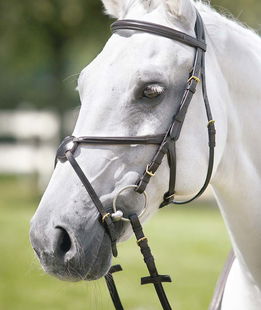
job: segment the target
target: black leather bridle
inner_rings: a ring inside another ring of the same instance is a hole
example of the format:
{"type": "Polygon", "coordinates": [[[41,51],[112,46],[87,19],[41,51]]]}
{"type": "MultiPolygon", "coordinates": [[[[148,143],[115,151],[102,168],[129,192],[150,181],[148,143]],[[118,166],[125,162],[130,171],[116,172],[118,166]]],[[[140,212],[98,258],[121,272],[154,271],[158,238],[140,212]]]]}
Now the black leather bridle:
{"type": "MultiPolygon", "coordinates": [[[[109,235],[111,240],[113,256],[117,256],[116,242],[117,238],[115,227],[116,215],[110,210],[106,210],[102,204],[98,196],[74,157],[74,153],[78,146],[82,144],[109,145],[123,145],[150,144],[159,146],[156,153],[149,164],[147,164],[143,174],[139,179],[134,187],[136,192],[143,194],[150,180],[155,174],[163,159],[167,155],[169,167],[169,186],[168,190],[164,195],[160,208],[170,203],[179,204],[184,204],[192,201],[200,196],[206,189],[210,181],[212,173],[214,161],[215,135],[216,132],[207,95],[205,73],[205,55],[206,49],[205,34],[203,22],[198,12],[195,27],[196,38],[171,28],[156,24],[142,21],[132,20],[119,20],[113,23],[111,27],[113,33],[117,33],[120,30],[131,30],[145,32],[174,40],[195,48],[195,57],[192,71],[188,74],[188,78],[185,90],[177,112],[173,117],[172,121],[168,129],[165,134],[131,137],[100,137],[92,136],[74,137],[72,136],[66,137],[59,147],[56,156],[56,160],[64,161],[68,160],[84,186],[101,216],[101,221],[109,235]],[[207,119],[207,126],[209,141],[209,160],[206,178],[204,184],[197,194],[187,201],[178,201],[174,200],[175,193],[176,173],[176,142],[179,138],[186,113],[196,89],[198,83],[201,83],[202,91],[205,107],[207,119]]],[[[147,238],[144,236],[138,215],[134,214],[128,218],[131,224],[150,274],[150,276],[141,279],[141,284],[153,283],[161,303],[163,309],[170,310],[171,308],[163,289],[162,282],[171,282],[170,276],[163,276],[158,274],[154,260],[149,247],[147,238]]],[[[105,277],[114,305],[117,310],[123,309],[112,277],[112,273],[121,269],[120,266],[114,266],[105,277]]],[[[123,214],[117,219],[118,220],[123,219],[123,214]]]]}

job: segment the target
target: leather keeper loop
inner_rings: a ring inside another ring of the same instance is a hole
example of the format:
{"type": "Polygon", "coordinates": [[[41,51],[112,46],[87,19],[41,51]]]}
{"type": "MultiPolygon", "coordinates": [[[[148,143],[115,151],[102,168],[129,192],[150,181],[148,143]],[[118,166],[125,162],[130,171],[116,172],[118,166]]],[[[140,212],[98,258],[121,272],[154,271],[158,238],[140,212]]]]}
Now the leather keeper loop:
{"type": "Polygon", "coordinates": [[[209,143],[209,147],[215,147],[216,145],[216,131],[214,123],[212,122],[213,123],[209,123],[208,126],[209,143]]]}
{"type": "Polygon", "coordinates": [[[186,89],[194,94],[195,94],[197,86],[197,83],[194,79],[190,81],[186,88],[186,89]]]}
{"type": "Polygon", "coordinates": [[[137,188],[134,190],[140,194],[142,194],[145,190],[149,182],[150,178],[150,176],[146,174],[137,182],[136,186],[137,184],[137,188]]]}

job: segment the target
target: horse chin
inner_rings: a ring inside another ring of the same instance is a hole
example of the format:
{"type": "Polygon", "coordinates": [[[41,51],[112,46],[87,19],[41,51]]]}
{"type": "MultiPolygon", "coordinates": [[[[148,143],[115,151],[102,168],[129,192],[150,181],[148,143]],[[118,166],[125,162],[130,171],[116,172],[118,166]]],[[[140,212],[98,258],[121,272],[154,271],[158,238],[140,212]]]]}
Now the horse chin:
{"type": "Polygon", "coordinates": [[[91,266],[89,270],[85,275],[84,280],[90,281],[99,279],[107,274],[109,270],[111,265],[112,257],[111,242],[107,234],[105,234],[97,255],[96,258],[91,266]]]}

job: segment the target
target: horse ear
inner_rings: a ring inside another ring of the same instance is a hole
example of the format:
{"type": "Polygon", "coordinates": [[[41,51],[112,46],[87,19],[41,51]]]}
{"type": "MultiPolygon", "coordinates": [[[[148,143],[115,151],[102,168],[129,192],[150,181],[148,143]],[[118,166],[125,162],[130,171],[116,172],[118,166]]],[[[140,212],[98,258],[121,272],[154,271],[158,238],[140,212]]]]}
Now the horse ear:
{"type": "Polygon", "coordinates": [[[107,14],[115,18],[119,18],[120,16],[122,6],[121,2],[123,1],[119,0],[102,0],[103,4],[104,5],[106,14],[107,14]]]}
{"type": "Polygon", "coordinates": [[[175,18],[179,20],[183,25],[187,27],[191,27],[192,24],[194,28],[195,19],[196,21],[196,11],[194,6],[191,0],[165,0],[168,12],[175,18]]]}
{"type": "Polygon", "coordinates": [[[131,7],[135,7],[136,6],[140,8],[146,12],[150,12],[151,11],[160,5],[162,0],[135,0],[137,1],[129,0],[102,0],[103,4],[105,8],[105,13],[115,18],[122,18],[128,11],[131,7]]]}

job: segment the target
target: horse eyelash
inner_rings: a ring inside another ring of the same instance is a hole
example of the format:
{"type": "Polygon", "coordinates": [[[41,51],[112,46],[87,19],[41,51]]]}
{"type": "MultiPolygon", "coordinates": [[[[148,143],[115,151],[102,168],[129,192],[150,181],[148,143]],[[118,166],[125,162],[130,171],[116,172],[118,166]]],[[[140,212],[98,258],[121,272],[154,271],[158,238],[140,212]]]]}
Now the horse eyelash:
{"type": "Polygon", "coordinates": [[[158,85],[149,85],[144,89],[148,88],[152,89],[150,90],[156,92],[159,94],[163,93],[165,91],[165,87],[158,85]]]}

